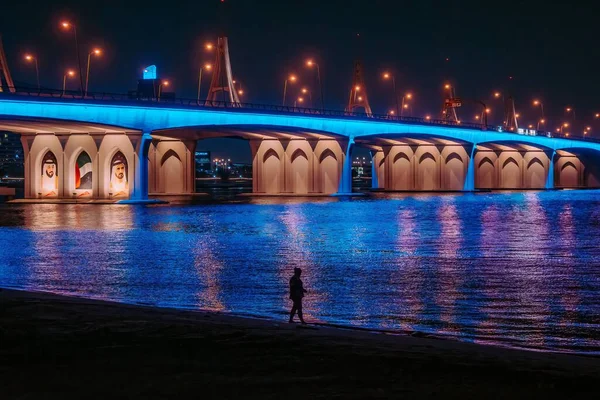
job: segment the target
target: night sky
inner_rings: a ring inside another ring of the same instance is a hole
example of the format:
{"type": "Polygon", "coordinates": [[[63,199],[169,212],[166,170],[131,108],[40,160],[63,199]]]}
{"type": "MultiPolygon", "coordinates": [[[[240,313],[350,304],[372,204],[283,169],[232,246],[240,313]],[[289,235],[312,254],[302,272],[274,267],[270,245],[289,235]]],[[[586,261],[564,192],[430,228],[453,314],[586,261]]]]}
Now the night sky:
{"type": "MultiPolygon", "coordinates": [[[[202,47],[224,30],[229,40],[234,77],[243,83],[243,102],[281,104],[284,78],[290,73],[298,74],[301,83],[290,88],[290,96],[295,98],[301,85],[313,89],[316,106],[318,89],[314,71],[303,66],[307,58],[313,58],[321,65],[326,107],[340,110],[346,104],[351,82],[353,60],[358,57],[364,61],[369,98],[374,112],[383,114],[395,107],[391,83],[380,78],[384,70],[395,73],[399,91],[414,93],[413,107],[415,116],[440,116],[444,82],[448,81],[456,87],[457,95],[465,99],[483,100],[492,109],[490,123],[500,124],[502,120],[501,102],[492,97],[493,91],[504,91],[514,96],[521,125],[536,124],[540,111],[531,105],[534,98],[542,99],[551,130],[574,117],[565,115],[565,106],[572,106],[576,112],[576,135],[586,126],[593,126],[593,135],[600,135],[600,121],[593,119],[594,112],[600,112],[598,96],[600,90],[597,22],[598,8],[574,3],[488,1],[472,2],[316,0],[294,1],[228,0],[222,5],[219,0],[200,0],[191,2],[125,1],[22,1],[3,1],[0,17],[0,28],[11,71],[16,84],[35,85],[35,69],[23,60],[25,52],[36,54],[39,60],[41,85],[60,89],[65,68],[77,67],[73,35],[59,30],[59,23],[64,17],[77,23],[83,60],[93,46],[103,47],[104,55],[92,62],[89,91],[125,93],[134,88],[144,66],[157,64],[160,78],[169,78],[178,97],[195,98],[199,64],[212,61],[212,55],[202,47]]],[[[241,161],[250,161],[249,147],[242,141],[223,151],[221,142],[198,146],[241,161]]],[[[472,120],[477,110],[471,106],[459,110],[460,120],[472,120]]],[[[207,76],[203,81],[204,93],[210,83],[207,76]]],[[[77,89],[77,81],[72,79],[70,88],[77,89]]]]}

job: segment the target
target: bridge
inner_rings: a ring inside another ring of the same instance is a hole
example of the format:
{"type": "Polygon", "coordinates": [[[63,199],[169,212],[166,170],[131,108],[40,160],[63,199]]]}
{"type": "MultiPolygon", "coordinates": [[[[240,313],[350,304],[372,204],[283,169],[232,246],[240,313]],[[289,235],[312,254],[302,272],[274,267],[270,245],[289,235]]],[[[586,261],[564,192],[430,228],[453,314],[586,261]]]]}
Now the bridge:
{"type": "Polygon", "coordinates": [[[379,190],[434,191],[471,191],[481,189],[542,189],[600,187],[600,144],[590,140],[500,132],[492,127],[413,118],[381,116],[286,107],[251,106],[238,103],[203,103],[199,105],[193,101],[138,101],[116,96],[71,97],[17,93],[0,93],[0,130],[20,134],[25,156],[25,198],[42,198],[147,199],[150,194],[190,194],[195,192],[195,147],[198,140],[219,137],[236,137],[249,141],[253,160],[253,192],[257,194],[347,194],[352,192],[352,151],[357,145],[371,150],[373,167],[372,187],[379,190]]]}

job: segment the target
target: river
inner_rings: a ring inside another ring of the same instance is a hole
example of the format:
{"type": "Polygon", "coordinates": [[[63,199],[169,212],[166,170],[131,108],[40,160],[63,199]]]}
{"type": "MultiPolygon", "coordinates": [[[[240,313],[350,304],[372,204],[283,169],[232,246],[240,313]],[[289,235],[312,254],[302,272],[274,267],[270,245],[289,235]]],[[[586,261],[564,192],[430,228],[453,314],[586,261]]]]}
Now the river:
{"type": "Polygon", "coordinates": [[[0,286],[44,291],[124,302],[265,316],[286,322],[289,305],[287,286],[294,267],[302,267],[304,284],[309,291],[304,304],[306,319],[360,327],[423,333],[471,342],[532,349],[600,354],[600,190],[576,191],[540,191],[467,194],[379,195],[362,198],[285,199],[251,198],[190,205],[139,206],[58,204],[0,205],[0,286]]]}

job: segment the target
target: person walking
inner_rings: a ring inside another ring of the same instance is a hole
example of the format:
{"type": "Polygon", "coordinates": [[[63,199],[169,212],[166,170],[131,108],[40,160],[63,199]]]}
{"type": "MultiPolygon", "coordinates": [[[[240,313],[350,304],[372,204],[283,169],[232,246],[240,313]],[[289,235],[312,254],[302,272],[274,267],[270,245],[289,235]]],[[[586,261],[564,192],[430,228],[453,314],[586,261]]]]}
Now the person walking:
{"type": "Polygon", "coordinates": [[[300,278],[302,271],[300,268],[294,268],[294,275],[290,279],[289,283],[290,289],[290,298],[293,302],[292,308],[290,312],[289,323],[293,323],[294,316],[297,312],[300,320],[302,324],[306,324],[303,318],[302,307],[302,299],[307,291],[303,287],[303,283],[300,278]]]}

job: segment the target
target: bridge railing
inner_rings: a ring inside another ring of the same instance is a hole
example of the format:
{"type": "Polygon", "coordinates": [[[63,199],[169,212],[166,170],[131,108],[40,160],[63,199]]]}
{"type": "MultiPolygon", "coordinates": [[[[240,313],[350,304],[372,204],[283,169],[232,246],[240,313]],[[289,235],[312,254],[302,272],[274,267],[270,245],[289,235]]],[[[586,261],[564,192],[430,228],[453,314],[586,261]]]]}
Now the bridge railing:
{"type": "Polygon", "coordinates": [[[199,108],[234,108],[242,110],[249,110],[308,115],[353,118],[421,124],[452,126],[458,128],[462,128],[486,130],[496,130],[495,126],[474,123],[450,121],[429,118],[413,117],[379,114],[369,114],[364,112],[346,111],[288,106],[251,103],[216,101],[199,101],[195,99],[175,98],[164,94],[161,98],[140,96],[136,91],[125,94],[102,92],[89,92],[83,97],[80,91],[67,91],[52,89],[36,89],[24,87],[15,87],[15,92],[11,95],[16,95],[81,100],[105,101],[136,102],[152,103],[158,105],[174,105],[199,108]]]}
{"type": "MultiPolygon", "coordinates": [[[[148,103],[159,105],[173,105],[197,108],[233,108],[243,110],[261,111],[283,113],[338,117],[355,119],[375,120],[444,126],[451,126],[457,128],[461,128],[507,132],[496,126],[475,123],[450,121],[437,119],[379,114],[368,114],[364,112],[346,111],[299,107],[251,103],[216,101],[207,101],[194,99],[176,98],[166,94],[160,97],[145,97],[134,91],[125,94],[105,92],[89,92],[83,97],[80,91],[66,91],[46,88],[38,89],[16,86],[13,95],[59,98],[66,99],[121,102],[148,103]]],[[[600,139],[586,136],[580,136],[541,131],[536,131],[534,135],[577,140],[582,140],[600,143],[600,139]]]]}

